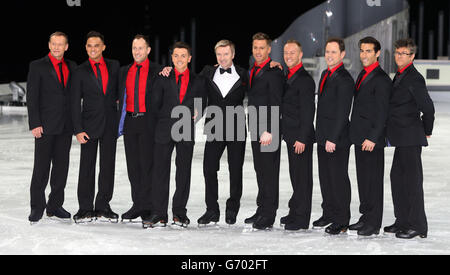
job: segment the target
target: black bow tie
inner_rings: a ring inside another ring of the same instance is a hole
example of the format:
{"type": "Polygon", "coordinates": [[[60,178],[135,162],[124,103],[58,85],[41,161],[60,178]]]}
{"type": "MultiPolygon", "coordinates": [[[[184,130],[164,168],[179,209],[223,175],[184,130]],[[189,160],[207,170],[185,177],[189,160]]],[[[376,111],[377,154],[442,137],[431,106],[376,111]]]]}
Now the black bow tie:
{"type": "Polygon", "coordinates": [[[226,69],[220,68],[220,74],[224,74],[226,72],[230,74],[232,73],[232,72],[231,68],[226,69]]]}

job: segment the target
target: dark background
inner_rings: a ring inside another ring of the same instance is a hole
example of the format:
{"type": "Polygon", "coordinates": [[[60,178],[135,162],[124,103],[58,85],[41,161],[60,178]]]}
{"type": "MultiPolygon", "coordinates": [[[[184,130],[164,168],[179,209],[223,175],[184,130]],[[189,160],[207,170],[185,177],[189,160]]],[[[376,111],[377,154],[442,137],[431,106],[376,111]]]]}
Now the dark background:
{"type": "MultiPolygon", "coordinates": [[[[184,26],[186,42],[191,43],[191,19],[195,18],[197,31],[195,61],[195,70],[199,71],[204,65],[217,63],[213,52],[214,44],[221,39],[227,38],[235,42],[237,49],[235,62],[246,68],[251,51],[251,38],[254,33],[261,31],[267,33],[273,38],[280,36],[293,21],[305,12],[323,2],[318,0],[306,1],[282,1],[277,2],[235,1],[230,0],[217,2],[209,1],[165,1],[133,0],[121,1],[93,0],[81,0],[81,7],[69,7],[65,0],[55,1],[2,1],[0,8],[1,53],[0,58],[0,84],[12,81],[26,81],[29,62],[48,54],[48,36],[55,31],[63,31],[69,35],[69,49],[65,57],[80,63],[87,59],[85,48],[85,35],[91,30],[97,30],[105,35],[107,48],[104,57],[117,59],[124,65],[132,62],[131,49],[131,41],[135,34],[140,33],[149,35],[152,41],[153,50],[150,58],[167,64],[168,56],[163,60],[155,55],[155,38],[160,37],[160,55],[168,53],[168,49],[173,42],[180,39],[180,31],[184,26]]],[[[449,1],[425,1],[425,14],[424,39],[428,39],[428,30],[437,29],[437,10],[445,10],[445,41],[449,40],[449,1]]],[[[409,0],[411,8],[411,22],[418,22],[418,8],[420,0],[409,0]]],[[[426,57],[428,44],[425,40],[423,49],[426,57]]]]}

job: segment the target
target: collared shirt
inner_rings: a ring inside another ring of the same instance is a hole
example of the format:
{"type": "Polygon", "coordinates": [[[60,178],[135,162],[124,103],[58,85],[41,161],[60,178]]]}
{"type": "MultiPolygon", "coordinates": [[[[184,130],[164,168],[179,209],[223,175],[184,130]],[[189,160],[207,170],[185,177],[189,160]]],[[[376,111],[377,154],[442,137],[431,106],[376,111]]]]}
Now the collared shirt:
{"type": "Polygon", "coordinates": [[[255,76],[260,72],[262,68],[266,66],[271,60],[270,56],[268,59],[261,64],[259,65],[258,66],[256,62],[255,62],[253,67],[250,73],[250,87],[252,84],[252,79],[254,70],[256,66],[260,68],[256,71],[255,76]]]}
{"type": "Polygon", "coordinates": [[[107,67],[103,57],[102,57],[100,61],[98,62],[95,61],[89,58],[89,61],[94,72],[96,78],[98,78],[96,64],[99,63],[101,64],[99,66],[102,79],[103,89],[103,93],[106,94],[106,92],[108,81],[109,76],[107,67]]]}
{"type": "Polygon", "coordinates": [[[294,67],[290,69],[289,68],[288,79],[289,79],[301,68],[303,67],[303,63],[301,61],[300,64],[299,64],[294,67]]]}
{"type": "Polygon", "coordinates": [[[147,83],[150,63],[149,59],[147,59],[140,64],[134,63],[130,68],[128,72],[126,84],[127,99],[126,100],[127,105],[127,109],[126,107],[127,112],[138,113],[142,113],[146,112],[145,102],[147,83]],[[134,111],[135,86],[137,69],[137,65],[143,65],[140,69],[139,78],[139,110],[134,111]]]}
{"type": "Polygon", "coordinates": [[[64,80],[64,88],[65,86],[66,88],[69,75],[69,70],[67,65],[63,57],[60,62],[60,60],[58,60],[49,53],[48,55],[53,66],[56,72],[60,83],[61,83],[61,76],[59,67],[59,63],[63,62],[62,63],[62,68],[64,80]]]}
{"type": "Polygon", "coordinates": [[[409,67],[414,63],[412,62],[406,66],[402,69],[398,69],[398,73],[401,74],[409,67]]]}
{"type": "Polygon", "coordinates": [[[373,64],[367,67],[364,67],[365,72],[366,72],[362,78],[361,78],[357,84],[357,90],[359,90],[361,85],[361,84],[371,72],[379,66],[379,62],[378,61],[373,64]]]}
{"type": "Polygon", "coordinates": [[[224,69],[223,67],[219,66],[216,71],[214,76],[213,81],[217,86],[222,94],[223,97],[225,98],[230,91],[231,89],[234,85],[240,78],[240,77],[235,68],[234,64],[232,64],[231,69],[231,74],[226,72],[222,74],[220,73],[220,69],[224,69]]]}
{"type": "Polygon", "coordinates": [[[181,87],[179,93],[180,104],[181,103],[182,103],[187,91],[188,86],[189,82],[190,72],[188,68],[182,73],[180,73],[175,67],[174,72],[175,70],[176,82],[178,83],[180,75],[182,75],[181,80],[181,87]]]}
{"type": "Polygon", "coordinates": [[[332,77],[330,76],[338,69],[342,66],[343,66],[343,62],[341,62],[341,63],[332,69],[328,68],[327,73],[321,83],[320,88],[320,93],[322,93],[325,82],[328,77],[332,77]]]}

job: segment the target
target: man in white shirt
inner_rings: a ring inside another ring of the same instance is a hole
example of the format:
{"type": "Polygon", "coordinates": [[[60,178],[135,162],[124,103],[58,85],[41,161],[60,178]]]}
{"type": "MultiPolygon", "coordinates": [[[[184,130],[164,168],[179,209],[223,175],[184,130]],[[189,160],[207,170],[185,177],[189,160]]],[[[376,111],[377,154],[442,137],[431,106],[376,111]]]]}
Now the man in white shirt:
{"type": "Polygon", "coordinates": [[[234,65],[233,60],[235,56],[235,45],[230,41],[221,39],[214,48],[219,66],[205,66],[201,73],[207,80],[207,91],[208,105],[205,124],[205,133],[208,138],[205,146],[204,157],[205,196],[207,212],[197,220],[199,225],[206,225],[212,222],[219,222],[220,212],[218,201],[218,182],[217,173],[220,168],[220,158],[227,147],[228,162],[230,177],[230,196],[226,204],[226,223],[231,225],[235,223],[240,206],[240,201],[242,194],[242,169],[244,161],[246,136],[245,115],[243,102],[247,88],[248,77],[246,70],[234,65]]]}

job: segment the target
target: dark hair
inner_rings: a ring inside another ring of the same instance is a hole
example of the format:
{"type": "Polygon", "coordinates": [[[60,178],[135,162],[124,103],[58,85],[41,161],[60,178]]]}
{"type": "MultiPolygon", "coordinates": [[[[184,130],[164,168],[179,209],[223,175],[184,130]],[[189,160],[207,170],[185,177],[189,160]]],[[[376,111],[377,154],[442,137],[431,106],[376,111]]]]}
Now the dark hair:
{"type": "Polygon", "coordinates": [[[269,35],[266,34],[261,32],[259,32],[254,35],[253,34],[252,41],[259,40],[266,40],[267,44],[271,45],[272,41],[269,36],[269,35]]]}
{"type": "Polygon", "coordinates": [[[417,53],[417,47],[415,43],[412,39],[408,38],[404,39],[401,39],[395,42],[394,47],[397,49],[405,47],[409,49],[412,55],[417,53]]]}
{"type": "Polygon", "coordinates": [[[343,39],[335,37],[331,38],[329,38],[326,43],[325,48],[329,43],[333,43],[334,42],[338,44],[339,46],[339,48],[341,52],[345,51],[345,44],[343,39]]]}
{"type": "Polygon", "coordinates": [[[58,31],[53,33],[49,36],[49,42],[50,42],[52,37],[57,36],[61,36],[65,37],[66,41],[67,44],[69,40],[68,41],[68,37],[65,33],[58,31]]]}
{"type": "Polygon", "coordinates": [[[133,40],[134,40],[138,39],[137,40],[141,39],[145,40],[146,43],[149,48],[150,46],[150,40],[148,36],[146,35],[141,34],[137,34],[137,36],[136,34],[133,40]]]}
{"type": "Polygon", "coordinates": [[[381,45],[379,41],[373,37],[369,36],[360,40],[358,45],[359,45],[360,49],[362,44],[372,44],[374,45],[374,49],[375,53],[379,52],[381,49],[381,45]]]}
{"type": "Polygon", "coordinates": [[[96,31],[91,31],[87,34],[86,39],[87,41],[90,38],[94,38],[92,37],[100,38],[104,44],[105,42],[104,36],[100,33],[96,31]]]}
{"type": "Polygon", "coordinates": [[[178,41],[177,43],[176,41],[172,47],[172,51],[171,51],[173,54],[174,49],[179,48],[186,49],[188,52],[190,56],[191,54],[191,49],[190,45],[184,42],[178,41]]]}
{"type": "Polygon", "coordinates": [[[288,44],[296,44],[300,49],[301,52],[302,50],[302,46],[300,42],[294,39],[289,39],[285,44],[285,45],[288,44]]]}

